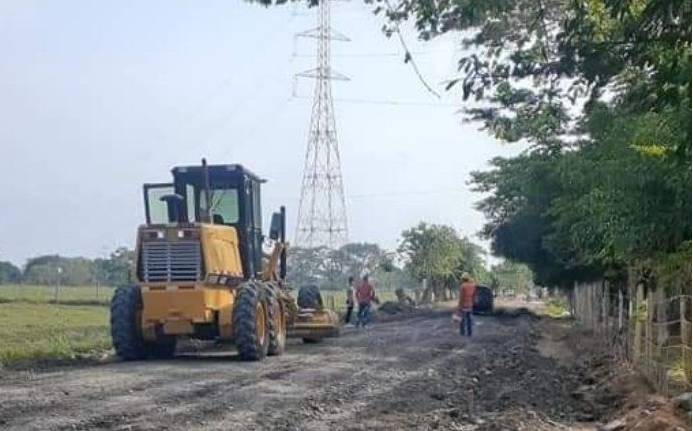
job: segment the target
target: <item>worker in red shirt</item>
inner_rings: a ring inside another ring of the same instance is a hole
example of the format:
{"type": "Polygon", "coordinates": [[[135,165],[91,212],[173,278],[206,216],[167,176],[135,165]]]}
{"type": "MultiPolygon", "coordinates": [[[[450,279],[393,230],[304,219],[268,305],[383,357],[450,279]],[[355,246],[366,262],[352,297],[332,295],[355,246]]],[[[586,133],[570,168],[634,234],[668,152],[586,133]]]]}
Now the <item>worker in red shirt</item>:
{"type": "Polygon", "coordinates": [[[358,307],[356,327],[361,326],[365,328],[370,319],[370,311],[371,303],[375,300],[376,296],[375,290],[373,286],[369,281],[369,276],[368,272],[364,272],[361,279],[357,284],[355,288],[355,296],[358,307]]]}
{"type": "Polygon", "coordinates": [[[459,291],[459,301],[458,308],[461,319],[460,324],[460,333],[464,336],[472,336],[472,331],[473,323],[472,319],[473,301],[476,285],[473,279],[467,272],[462,275],[459,291]]]}

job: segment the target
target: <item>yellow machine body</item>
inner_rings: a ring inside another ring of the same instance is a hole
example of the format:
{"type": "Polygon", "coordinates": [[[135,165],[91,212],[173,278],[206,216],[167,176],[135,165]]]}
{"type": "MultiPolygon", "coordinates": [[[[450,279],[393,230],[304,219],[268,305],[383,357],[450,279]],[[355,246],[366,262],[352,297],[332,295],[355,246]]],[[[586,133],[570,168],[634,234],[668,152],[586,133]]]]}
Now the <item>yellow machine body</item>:
{"type": "MultiPolygon", "coordinates": [[[[142,256],[141,250],[153,242],[168,244],[184,241],[199,241],[204,268],[200,268],[200,275],[207,274],[204,278],[197,281],[163,281],[149,282],[141,279],[142,271],[138,271],[142,300],[141,327],[143,338],[150,341],[156,339],[157,328],[165,335],[195,335],[195,324],[216,324],[220,339],[232,340],[231,315],[234,303],[234,289],[229,285],[243,279],[241,260],[236,229],[230,226],[203,224],[195,224],[187,226],[141,226],[138,232],[137,256],[142,256]]],[[[138,261],[138,268],[143,263],[138,261]]]]}
{"type": "Polygon", "coordinates": [[[174,355],[177,336],[234,342],[241,357],[256,359],[283,352],[286,336],[290,334],[310,340],[336,335],[339,325],[335,313],[322,309],[322,300],[315,300],[319,310],[300,310],[284,280],[286,273],[286,215],[284,207],[273,214],[268,235],[262,233],[261,186],[265,181],[239,164],[208,166],[204,160],[201,166],[181,166],[172,169],[173,182],[143,184],[146,223],[137,230],[136,257],[134,272],[136,285],[116,289],[111,305],[111,333],[116,354],[126,359],[136,359],[149,356],[168,357],[174,355]],[[263,245],[268,238],[274,249],[266,255],[263,245]]]}
{"type": "MultiPolygon", "coordinates": [[[[223,341],[233,341],[232,316],[236,293],[235,287],[244,280],[237,233],[234,227],[196,223],[185,225],[147,225],[139,227],[136,254],[138,258],[136,274],[141,293],[142,305],[140,320],[142,337],[148,341],[155,341],[159,335],[176,336],[197,336],[200,327],[206,327],[214,333],[216,338],[223,341]],[[170,244],[184,242],[199,241],[203,265],[200,269],[200,279],[196,281],[145,281],[141,267],[145,255],[142,251],[154,243],[164,247],[175,247],[170,244]]],[[[287,336],[314,339],[337,335],[339,326],[338,316],[330,310],[298,310],[291,295],[283,290],[279,296],[287,327],[287,336]]],[[[282,246],[278,244],[267,258],[259,282],[264,283],[273,282],[282,246]]]]}

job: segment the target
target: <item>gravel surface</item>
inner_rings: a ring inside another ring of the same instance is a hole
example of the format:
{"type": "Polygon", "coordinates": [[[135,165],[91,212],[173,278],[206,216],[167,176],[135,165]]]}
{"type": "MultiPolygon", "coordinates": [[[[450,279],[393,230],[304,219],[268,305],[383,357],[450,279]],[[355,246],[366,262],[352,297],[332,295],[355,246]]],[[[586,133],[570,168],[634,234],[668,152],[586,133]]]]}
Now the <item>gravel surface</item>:
{"type": "Polygon", "coordinates": [[[538,318],[529,313],[513,310],[476,318],[475,334],[472,340],[459,336],[449,310],[427,309],[379,322],[363,331],[345,327],[342,337],[311,346],[293,340],[284,355],[259,362],[241,362],[232,353],[215,351],[185,354],[172,360],[128,363],[117,362],[29,371],[6,370],[0,376],[0,430],[323,430],[595,430],[595,410],[580,396],[575,395],[582,383],[584,369],[546,353],[562,349],[541,337],[538,318]]]}

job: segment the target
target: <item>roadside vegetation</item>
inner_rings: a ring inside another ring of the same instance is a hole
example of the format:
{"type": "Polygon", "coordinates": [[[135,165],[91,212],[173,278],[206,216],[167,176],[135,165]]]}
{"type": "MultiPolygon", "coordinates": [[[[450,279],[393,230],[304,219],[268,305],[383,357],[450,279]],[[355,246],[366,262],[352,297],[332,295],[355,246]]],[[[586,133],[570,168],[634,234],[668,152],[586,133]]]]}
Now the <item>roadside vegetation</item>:
{"type": "Polygon", "coordinates": [[[548,1],[440,2],[402,0],[392,2],[374,1],[376,14],[384,15],[386,33],[393,34],[406,22],[413,23],[423,41],[449,33],[459,33],[464,50],[460,51],[459,75],[450,79],[447,88],[475,104],[465,111],[468,120],[480,122],[489,133],[502,141],[529,143],[529,148],[516,157],[493,159],[490,170],[473,173],[471,183],[476,190],[487,195],[477,206],[488,219],[482,234],[491,241],[494,254],[529,265],[540,285],[571,288],[575,282],[604,279],[623,282],[633,271],[644,278],[670,276],[672,271],[688,275],[688,294],[690,289],[691,206],[691,3],[680,0],[577,2],[548,1]]]}
{"type": "Polygon", "coordinates": [[[16,302],[0,304],[0,363],[7,363],[19,360],[42,358],[73,358],[79,355],[92,355],[110,348],[108,328],[108,310],[105,306],[83,305],[66,305],[43,303],[32,303],[16,302]]]}
{"type": "Polygon", "coordinates": [[[568,305],[565,301],[558,298],[549,298],[546,302],[546,306],[545,310],[546,314],[552,317],[557,318],[564,317],[569,314],[569,309],[568,305]]]}

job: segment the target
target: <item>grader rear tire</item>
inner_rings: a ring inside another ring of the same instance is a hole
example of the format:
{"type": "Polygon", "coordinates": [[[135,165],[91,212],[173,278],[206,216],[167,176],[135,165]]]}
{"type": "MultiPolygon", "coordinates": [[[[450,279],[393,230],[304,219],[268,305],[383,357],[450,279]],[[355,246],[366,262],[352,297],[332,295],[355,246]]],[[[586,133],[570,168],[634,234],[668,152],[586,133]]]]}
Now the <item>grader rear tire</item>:
{"type": "Polygon", "coordinates": [[[267,306],[264,296],[263,290],[252,283],[244,283],[239,287],[238,294],[233,311],[232,323],[233,327],[234,341],[239,354],[243,360],[259,360],[264,359],[267,354],[269,345],[269,331],[267,306]]]}
{"type": "Polygon", "coordinates": [[[112,343],[117,356],[126,361],[139,360],[146,358],[145,344],[141,336],[139,326],[139,316],[141,308],[141,294],[139,288],[132,286],[120,286],[116,290],[112,299],[110,309],[111,313],[110,320],[112,343]]]}
{"type": "Polygon", "coordinates": [[[284,311],[279,300],[271,287],[267,287],[266,291],[266,295],[269,314],[269,335],[268,356],[275,356],[280,355],[285,351],[286,335],[286,321],[284,311]]]}
{"type": "Polygon", "coordinates": [[[321,294],[319,289],[317,285],[308,285],[302,286],[299,290],[297,300],[298,305],[300,308],[309,309],[322,310],[324,306],[321,294]]]}

